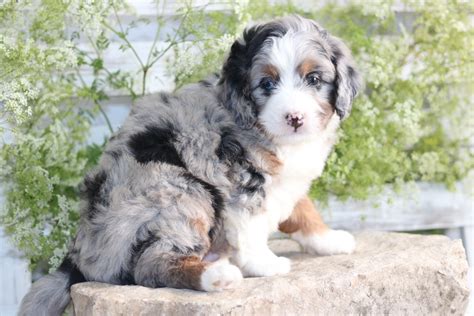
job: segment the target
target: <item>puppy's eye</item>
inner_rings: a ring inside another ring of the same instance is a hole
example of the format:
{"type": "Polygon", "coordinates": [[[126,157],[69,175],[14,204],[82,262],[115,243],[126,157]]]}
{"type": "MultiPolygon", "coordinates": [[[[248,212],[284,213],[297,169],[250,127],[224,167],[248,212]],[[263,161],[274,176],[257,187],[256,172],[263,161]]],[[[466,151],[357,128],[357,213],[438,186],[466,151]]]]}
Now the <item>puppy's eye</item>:
{"type": "Polygon", "coordinates": [[[308,74],[305,79],[307,84],[311,86],[319,87],[321,85],[321,81],[319,77],[318,78],[318,74],[313,72],[308,74]]]}
{"type": "Polygon", "coordinates": [[[277,84],[275,80],[271,78],[263,78],[260,83],[260,87],[267,92],[269,92],[275,89],[277,84]]]}

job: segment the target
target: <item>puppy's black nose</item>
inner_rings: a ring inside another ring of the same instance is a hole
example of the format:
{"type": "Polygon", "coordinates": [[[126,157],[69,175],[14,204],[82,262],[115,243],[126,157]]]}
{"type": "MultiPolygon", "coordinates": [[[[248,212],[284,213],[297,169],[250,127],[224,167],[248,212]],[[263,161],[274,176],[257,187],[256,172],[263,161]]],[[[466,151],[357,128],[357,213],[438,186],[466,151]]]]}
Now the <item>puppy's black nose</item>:
{"type": "Polygon", "coordinates": [[[296,132],[298,128],[302,126],[304,122],[304,115],[300,113],[296,112],[297,113],[290,113],[286,115],[287,124],[293,127],[294,128],[294,132],[296,132]]]}

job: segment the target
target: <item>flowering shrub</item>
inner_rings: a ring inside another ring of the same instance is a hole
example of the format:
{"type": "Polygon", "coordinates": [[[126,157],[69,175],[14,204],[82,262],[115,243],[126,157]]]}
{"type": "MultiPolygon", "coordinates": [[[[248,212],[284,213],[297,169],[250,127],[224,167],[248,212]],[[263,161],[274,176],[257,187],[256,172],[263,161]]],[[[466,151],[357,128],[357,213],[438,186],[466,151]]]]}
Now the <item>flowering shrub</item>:
{"type": "Polygon", "coordinates": [[[377,193],[386,184],[398,185],[417,180],[442,182],[450,186],[473,170],[473,160],[469,148],[469,139],[472,135],[472,117],[467,115],[473,106],[469,93],[472,83],[473,72],[470,50],[473,32],[468,22],[468,15],[474,8],[469,2],[461,1],[421,3],[415,0],[404,0],[404,13],[394,11],[391,1],[356,1],[346,6],[326,5],[316,10],[307,11],[290,4],[270,5],[264,1],[230,1],[228,6],[221,2],[197,6],[187,2],[181,3],[178,16],[158,15],[156,34],[146,58],[141,58],[128,36],[133,29],[150,21],[138,18],[127,25],[120,20],[120,12],[132,12],[123,2],[70,0],[64,2],[44,0],[39,4],[8,2],[0,6],[0,131],[4,139],[0,156],[0,173],[6,201],[1,221],[14,242],[34,264],[45,260],[53,267],[59,263],[75,230],[78,218],[78,204],[77,187],[86,171],[95,164],[102,150],[102,146],[86,144],[92,118],[102,114],[108,122],[101,105],[108,97],[108,91],[118,91],[134,99],[147,92],[150,69],[158,67],[165,56],[174,55],[169,62],[168,72],[178,86],[201,79],[219,70],[229,46],[251,20],[265,19],[289,13],[298,13],[315,19],[331,32],[343,38],[350,46],[366,81],[366,90],[355,102],[352,115],[344,124],[339,143],[330,158],[323,176],[314,183],[311,194],[322,201],[330,194],[343,198],[352,197],[361,199],[377,193]],[[110,70],[103,56],[112,41],[120,42],[120,49],[132,53],[139,67],[136,72],[110,70]],[[176,25],[171,36],[167,36],[164,47],[157,45],[158,38],[163,37],[161,27],[167,24],[176,25]],[[81,69],[90,69],[94,79],[88,81],[81,76],[81,69]],[[86,41],[91,50],[82,49],[79,41],[86,41]]]}
{"type": "MultiPolygon", "coordinates": [[[[118,12],[128,10],[124,3],[101,1],[94,2],[78,0],[65,2],[44,1],[36,8],[30,2],[8,2],[0,5],[0,131],[4,139],[1,145],[0,162],[0,175],[6,199],[1,218],[1,222],[15,245],[26,254],[33,266],[40,262],[47,261],[51,267],[57,266],[67,250],[67,245],[74,234],[79,216],[78,186],[87,170],[95,165],[103,146],[86,145],[92,119],[99,114],[103,115],[112,133],[112,127],[102,107],[102,102],[108,98],[106,91],[121,91],[135,99],[146,92],[147,71],[163,56],[163,51],[169,50],[188,35],[183,33],[168,42],[168,47],[159,50],[154,41],[146,61],[141,60],[127,37],[132,28],[147,21],[136,20],[134,25],[122,26],[118,12]],[[103,56],[114,35],[121,43],[121,50],[133,52],[139,61],[140,69],[137,74],[118,71],[110,72],[104,64],[103,56]],[[82,77],[80,69],[90,69],[93,74],[93,79],[90,83],[82,77]],[[91,51],[81,49],[80,41],[85,41],[91,47],[91,51]],[[142,79],[137,84],[136,77],[142,79]],[[111,13],[116,19],[110,19],[111,13]]],[[[182,9],[182,22],[193,8],[186,4],[182,9]]]]}

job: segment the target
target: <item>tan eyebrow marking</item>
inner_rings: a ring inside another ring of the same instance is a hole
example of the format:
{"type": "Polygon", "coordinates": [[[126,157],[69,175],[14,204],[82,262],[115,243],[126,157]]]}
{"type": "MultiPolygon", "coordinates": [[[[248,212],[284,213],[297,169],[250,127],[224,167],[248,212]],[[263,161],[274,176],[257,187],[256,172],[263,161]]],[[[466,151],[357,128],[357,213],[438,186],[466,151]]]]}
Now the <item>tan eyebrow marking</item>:
{"type": "Polygon", "coordinates": [[[264,66],[262,72],[272,78],[276,80],[279,78],[279,73],[276,67],[270,64],[268,64],[264,66]]]}
{"type": "Polygon", "coordinates": [[[317,62],[312,59],[305,59],[298,67],[298,72],[302,78],[303,77],[304,77],[309,73],[314,70],[317,65],[317,62]]]}

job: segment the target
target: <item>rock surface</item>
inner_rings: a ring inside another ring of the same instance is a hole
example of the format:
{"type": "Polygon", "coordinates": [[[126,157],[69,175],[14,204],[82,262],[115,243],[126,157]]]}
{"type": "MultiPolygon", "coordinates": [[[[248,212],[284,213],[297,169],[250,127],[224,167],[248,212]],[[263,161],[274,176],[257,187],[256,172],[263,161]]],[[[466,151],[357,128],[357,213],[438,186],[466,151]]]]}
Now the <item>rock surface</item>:
{"type": "Polygon", "coordinates": [[[73,285],[72,296],[76,316],[131,315],[318,315],[360,314],[365,315],[433,315],[463,315],[468,302],[467,275],[468,267],[464,250],[460,241],[452,241],[443,236],[426,236],[407,234],[367,232],[356,235],[358,244],[354,254],[325,257],[316,257],[298,253],[299,246],[288,240],[275,240],[270,243],[276,252],[291,258],[293,263],[290,274],[283,276],[245,279],[239,288],[218,293],[206,293],[187,290],[165,289],[153,289],[137,286],[116,286],[98,283],[85,283],[73,285]]]}

